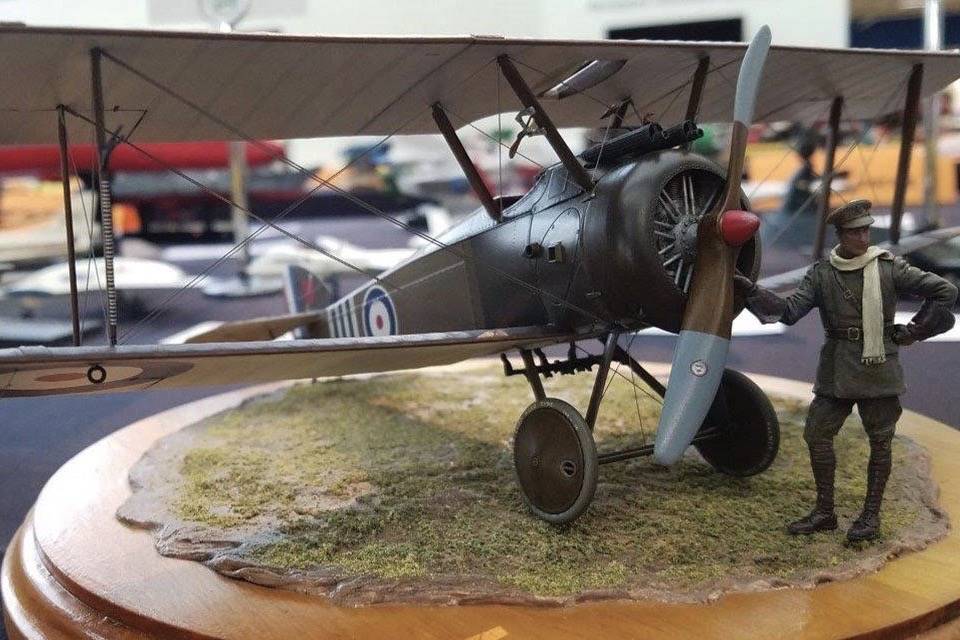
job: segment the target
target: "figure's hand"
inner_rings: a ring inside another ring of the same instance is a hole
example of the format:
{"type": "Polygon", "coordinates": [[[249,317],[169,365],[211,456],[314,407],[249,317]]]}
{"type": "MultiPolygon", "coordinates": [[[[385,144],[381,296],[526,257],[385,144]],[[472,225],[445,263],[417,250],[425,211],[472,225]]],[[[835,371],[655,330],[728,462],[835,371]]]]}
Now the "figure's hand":
{"type": "Polygon", "coordinates": [[[734,274],[734,282],[735,290],[742,295],[749,296],[755,292],[756,286],[754,282],[745,276],[744,276],[739,273],[734,274]]]}
{"type": "Polygon", "coordinates": [[[916,338],[908,325],[896,324],[894,326],[892,338],[894,343],[901,346],[907,346],[916,342],[916,338]]]}
{"type": "Polygon", "coordinates": [[[922,305],[920,309],[911,320],[907,327],[915,341],[924,340],[950,330],[955,324],[956,320],[950,307],[941,304],[928,298],[922,305]]]}

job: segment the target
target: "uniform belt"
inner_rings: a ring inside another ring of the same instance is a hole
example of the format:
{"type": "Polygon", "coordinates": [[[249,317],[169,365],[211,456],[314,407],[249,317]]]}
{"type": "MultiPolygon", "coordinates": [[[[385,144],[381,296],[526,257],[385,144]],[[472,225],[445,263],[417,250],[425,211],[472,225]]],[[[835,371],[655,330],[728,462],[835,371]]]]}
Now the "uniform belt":
{"type": "MultiPolygon", "coordinates": [[[[858,326],[842,328],[829,328],[825,329],[825,335],[828,339],[847,340],[853,342],[860,342],[863,338],[863,330],[858,326]]],[[[894,325],[884,325],[884,337],[893,337],[894,325]]]]}

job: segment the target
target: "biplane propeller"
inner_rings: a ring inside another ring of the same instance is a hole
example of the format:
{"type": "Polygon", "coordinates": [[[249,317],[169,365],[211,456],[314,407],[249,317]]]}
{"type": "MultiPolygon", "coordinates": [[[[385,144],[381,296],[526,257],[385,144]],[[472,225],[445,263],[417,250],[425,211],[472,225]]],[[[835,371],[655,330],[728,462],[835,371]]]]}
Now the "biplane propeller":
{"type": "MultiPolygon", "coordinates": [[[[311,274],[291,268],[288,289],[292,314],[223,324],[181,345],[116,344],[116,307],[108,306],[109,346],[0,349],[0,396],[33,396],[256,382],[408,369],[501,353],[506,375],[525,375],[536,399],[519,418],[514,440],[515,475],[533,513],[552,523],[570,522],[582,513],[593,497],[600,465],[650,454],[663,464],[675,463],[692,443],[718,471],[743,477],[764,471],[778,453],[779,425],[768,398],[750,379],[725,367],[732,319],[742,306],[734,294],[733,275],[738,271],[756,280],[762,259],[756,220],[740,187],[748,127],[753,120],[802,120],[841,101],[848,119],[870,119],[885,114],[884,88],[908,84],[906,109],[960,76],[960,56],[953,54],[809,49],[771,46],[769,29],[761,28],[748,47],[734,43],[533,41],[485,37],[435,38],[357,38],[0,28],[0,50],[10,66],[0,80],[0,105],[0,143],[48,143],[56,114],[98,138],[98,148],[153,140],[290,138],[323,135],[387,135],[441,131],[483,205],[479,210],[400,264],[335,301],[311,274]],[[465,122],[514,109],[525,117],[524,135],[544,134],[561,161],[543,170],[530,192],[518,197],[493,197],[461,144],[449,116],[465,122]],[[613,362],[624,363],[665,400],[655,442],[621,451],[597,453],[592,434],[613,362]],[[650,326],[680,333],[667,387],[635,361],[623,336],[650,326]],[[545,393],[541,378],[596,368],[593,391],[585,413],[545,393]],[[688,150],[702,120],[734,123],[727,170],[688,150]],[[604,116],[615,135],[574,156],[556,127],[593,126],[604,116]],[[510,87],[505,98],[479,81],[490,69],[510,87]],[[541,348],[568,343],[568,358],[550,362],[541,348]],[[577,342],[595,338],[604,346],[599,355],[578,350],[577,342]],[[639,115],[651,112],[676,125],[665,129],[639,115]],[[214,111],[242,106],[237,123],[214,111]],[[516,348],[524,364],[516,369],[503,354],[516,348]],[[734,64],[740,68],[735,87],[726,78],[734,64]],[[271,341],[293,330],[302,340],[271,341]],[[83,61],[89,61],[89,75],[76,72],[83,61]],[[686,105],[674,103],[689,86],[686,105]]],[[[112,233],[103,151],[98,160],[110,306],[112,233]]],[[[943,231],[924,239],[909,238],[911,248],[955,234],[943,231]]],[[[285,233],[277,220],[249,215],[285,233]]],[[[69,153],[64,130],[60,129],[61,154],[69,153]]]]}

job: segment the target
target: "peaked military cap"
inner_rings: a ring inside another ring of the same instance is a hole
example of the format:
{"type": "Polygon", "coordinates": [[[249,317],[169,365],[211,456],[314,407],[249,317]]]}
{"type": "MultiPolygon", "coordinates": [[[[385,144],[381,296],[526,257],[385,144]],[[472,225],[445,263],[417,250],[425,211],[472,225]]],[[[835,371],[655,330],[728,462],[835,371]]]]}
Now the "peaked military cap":
{"type": "Polygon", "coordinates": [[[825,222],[832,224],[838,229],[847,229],[868,226],[874,223],[874,219],[870,214],[870,210],[872,206],[871,201],[864,199],[854,200],[839,207],[830,213],[825,222]]]}

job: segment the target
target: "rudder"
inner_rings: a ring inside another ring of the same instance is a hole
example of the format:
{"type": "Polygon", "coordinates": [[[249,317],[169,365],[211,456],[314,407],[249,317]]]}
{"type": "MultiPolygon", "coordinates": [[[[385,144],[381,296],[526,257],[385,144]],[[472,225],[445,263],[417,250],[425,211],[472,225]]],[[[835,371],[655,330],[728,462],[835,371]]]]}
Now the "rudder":
{"type": "MultiPolygon", "coordinates": [[[[284,286],[285,296],[290,312],[295,314],[324,309],[330,303],[332,296],[330,291],[324,283],[314,274],[305,268],[295,265],[287,265],[284,272],[284,286]]],[[[297,339],[327,337],[331,334],[325,320],[320,319],[316,322],[294,329],[293,334],[297,339]]]]}

